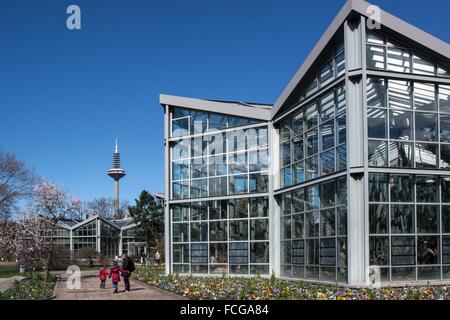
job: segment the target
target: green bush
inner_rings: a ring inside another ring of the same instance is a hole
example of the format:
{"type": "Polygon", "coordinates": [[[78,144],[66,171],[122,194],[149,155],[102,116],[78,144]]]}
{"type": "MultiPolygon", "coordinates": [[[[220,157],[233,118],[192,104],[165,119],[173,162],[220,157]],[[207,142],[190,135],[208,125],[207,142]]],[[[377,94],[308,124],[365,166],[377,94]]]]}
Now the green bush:
{"type": "Polygon", "coordinates": [[[51,297],[56,280],[53,276],[46,283],[43,279],[42,275],[38,274],[33,274],[27,278],[22,281],[16,281],[12,287],[8,290],[3,293],[0,293],[0,300],[40,300],[47,299],[51,297]]]}

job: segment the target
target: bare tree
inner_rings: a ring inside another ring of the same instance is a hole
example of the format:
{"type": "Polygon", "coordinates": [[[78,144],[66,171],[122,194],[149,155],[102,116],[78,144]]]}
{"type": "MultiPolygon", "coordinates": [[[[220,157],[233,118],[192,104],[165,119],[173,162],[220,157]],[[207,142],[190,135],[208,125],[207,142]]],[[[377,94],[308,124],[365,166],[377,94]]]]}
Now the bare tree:
{"type": "Polygon", "coordinates": [[[31,195],[36,178],[33,170],[29,170],[26,166],[24,162],[18,160],[14,154],[8,153],[0,149],[0,218],[5,223],[16,209],[16,203],[20,200],[25,198],[31,195]]]}
{"type": "Polygon", "coordinates": [[[114,209],[113,200],[110,198],[100,197],[102,198],[97,198],[89,202],[88,202],[87,206],[88,208],[88,212],[90,215],[94,215],[98,214],[100,216],[107,218],[112,218],[114,213],[114,209]]]}
{"type": "Polygon", "coordinates": [[[119,207],[119,216],[115,218],[119,219],[126,218],[124,217],[129,216],[129,212],[128,208],[129,208],[131,204],[130,203],[128,200],[123,200],[125,201],[121,201],[119,207]]]}
{"type": "Polygon", "coordinates": [[[87,203],[87,211],[90,215],[94,215],[98,214],[100,216],[110,219],[120,219],[125,217],[128,213],[128,208],[131,204],[126,200],[120,202],[119,209],[119,216],[115,215],[114,208],[114,202],[112,198],[100,197],[102,198],[97,198],[87,203]]]}

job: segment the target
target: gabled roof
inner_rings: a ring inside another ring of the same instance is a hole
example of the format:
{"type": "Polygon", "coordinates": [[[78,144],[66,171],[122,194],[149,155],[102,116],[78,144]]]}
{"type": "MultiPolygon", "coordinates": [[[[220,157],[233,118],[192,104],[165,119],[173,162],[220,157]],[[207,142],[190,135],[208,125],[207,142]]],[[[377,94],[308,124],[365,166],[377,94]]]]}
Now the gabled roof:
{"type": "Polygon", "coordinates": [[[269,121],[271,118],[271,105],[240,102],[211,100],[190,98],[170,95],[160,94],[160,105],[167,105],[192,109],[208,112],[212,112],[259,120],[269,121]]]}
{"type": "MultiPolygon", "coordinates": [[[[272,118],[276,115],[291,94],[306,74],[339,29],[348,17],[355,12],[367,17],[368,15],[368,9],[371,4],[362,0],[348,0],[333,21],[302,65],[295,74],[281,94],[275,103],[272,112],[272,118]]],[[[445,60],[450,61],[450,45],[443,41],[404,21],[380,9],[380,24],[383,26],[424,47],[438,55],[445,60]]]]}

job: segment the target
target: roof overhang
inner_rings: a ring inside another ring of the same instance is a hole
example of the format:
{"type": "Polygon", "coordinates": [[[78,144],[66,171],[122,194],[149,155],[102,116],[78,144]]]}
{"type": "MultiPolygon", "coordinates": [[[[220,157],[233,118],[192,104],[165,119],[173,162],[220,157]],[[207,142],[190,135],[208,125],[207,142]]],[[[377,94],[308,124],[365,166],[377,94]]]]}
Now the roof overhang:
{"type": "Polygon", "coordinates": [[[190,98],[170,95],[160,94],[160,104],[164,106],[167,105],[197,110],[201,111],[218,113],[259,120],[267,121],[271,120],[271,107],[268,105],[256,105],[234,102],[225,102],[209,100],[190,98]]]}
{"type": "MultiPolygon", "coordinates": [[[[362,0],[348,0],[317,43],[312,51],[283,91],[275,103],[272,111],[271,118],[275,117],[291,94],[303,78],[345,21],[351,14],[355,12],[367,17],[370,11],[368,10],[371,4],[362,0]]],[[[380,9],[380,23],[383,27],[387,28],[432,51],[445,60],[450,61],[450,45],[443,41],[404,21],[380,9]]]]}

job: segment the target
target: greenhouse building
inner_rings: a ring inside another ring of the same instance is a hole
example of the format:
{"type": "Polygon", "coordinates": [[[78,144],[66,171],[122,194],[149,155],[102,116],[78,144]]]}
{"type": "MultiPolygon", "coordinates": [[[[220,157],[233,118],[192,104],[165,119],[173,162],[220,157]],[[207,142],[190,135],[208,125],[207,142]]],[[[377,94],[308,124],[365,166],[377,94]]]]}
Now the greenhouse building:
{"type": "Polygon", "coordinates": [[[165,119],[165,173],[166,273],[208,275],[264,275],[358,286],[367,286],[374,281],[387,285],[398,283],[450,282],[450,45],[361,0],[352,0],[347,2],[274,104],[262,104],[188,98],[161,94],[160,99],[165,119]]]}

